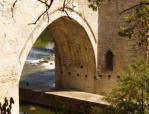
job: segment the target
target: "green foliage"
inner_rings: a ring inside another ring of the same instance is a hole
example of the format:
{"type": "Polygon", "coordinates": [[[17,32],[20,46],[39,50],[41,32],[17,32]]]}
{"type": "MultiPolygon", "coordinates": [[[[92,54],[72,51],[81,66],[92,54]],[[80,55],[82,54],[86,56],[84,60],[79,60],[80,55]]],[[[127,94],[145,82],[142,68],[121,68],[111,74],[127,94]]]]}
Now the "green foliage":
{"type": "MultiPolygon", "coordinates": [[[[141,46],[143,45],[144,46],[148,46],[149,42],[149,12],[149,1],[147,0],[140,0],[140,3],[127,9],[122,12],[125,13],[124,22],[126,22],[126,24],[122,27],[120,27],[119,35],[125,37],[127,37],[136,39],[137,43],[141,46]]],[[[88,0],[89,2],[89,7],[96,11],[98,8],[99,7],[102,5],[105,0],[88,0]]]]}
{"type": "Polygon", "coordinates": [[[104,0],[88,0],[89,4],[89,7],[93,9],[95,11],[97,11],[98,7],[101,6],[104,0]]]}
{"type": "Polygon", "coordinates": [[[92,113],[95,114],[105,114],[103,110],[101,108],[94,106],[96,107],[92,107],[92,113]]]}
{"type": "Polygon", "coordinates": [[[88,114],[92,113],[90,114],[113,114],[113,109],[111,107],[105,106],[104,107],[98,106],[92,106],[91,108],[91,112],[88,114]]]}
{"type": "Polygon", "coordinates": [[[120,30],[119,35],[126,37],[128,37],[132,39],[136,39],[137,43],[141,46],[148,46],[149,41],[148,37],[149,39],[149,5],[148,0],[143,0],[137,5],[133,7],[135,8],[130,8],[130,9],[125,11],[125,13],[126,13],[124,18],[125,26],[121,27],[120,30]]]}
{"type": "Polygon", "coordinates": [[[136,65],[129,66],[128,71],[124,72],[123,72],[120,74],[121,78],[119,79],[118,84],[119,89],[114,89],[111,93],[106,99],[111,105],[115,110],[114,114],[147,114],[147,111],[149,107],[148,102],[149,104],[149,65],[145,63],[145,61],[143,58],[142,60],[136,63],[136,65]]]}
{"type": "Polygon", "coordinates": [[[50,34],[48,30],[49,29],[45,29],[40,35],[36,42],[35,42],[34,46],[40,47],[44,47],[50,42],[54,42],[54,40],[50,34]]]}

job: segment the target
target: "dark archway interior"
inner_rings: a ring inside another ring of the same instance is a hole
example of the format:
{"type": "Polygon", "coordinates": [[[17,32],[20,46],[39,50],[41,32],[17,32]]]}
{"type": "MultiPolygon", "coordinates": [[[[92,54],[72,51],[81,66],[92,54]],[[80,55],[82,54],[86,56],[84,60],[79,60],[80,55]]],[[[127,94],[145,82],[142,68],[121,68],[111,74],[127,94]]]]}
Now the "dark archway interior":
{"type": "Polygon", "coordinates": [[[93,92],[94,90],[94,79],[96,66],[95,63],[95,58],[92,45],[87,34],[82,26],[72,19],[71,19],[67,17],[61,17],[48,26],[49,31],[55,40],[56,46],[56,70],[55,68],[56,74],[56,87],[65,88],[70,88],[84,91],[93,92]]]}
{"type": "Polygon", "coordinates": [[[95,56],[94,53],[92,45],[88,36],[84,28],[78,23],[74,20],[67,17],[62,17],[56,20],[47,27],[46,30],[48,30],[50,35],[54,38],[55,44],[55,80],[56,88],[70,89],[83,91],[90,92],[95,92],[94,87],[94,79],[96,72],[95,56]]]}
{"type": "Polygon", "coordinates": [[[113,69],[113,58],[114,56],[112,52],[110,51],[109,50],[106,54],[106,59],[105,63],[106,63],[105,69],[109,71],[112,71],[113,69]]]}

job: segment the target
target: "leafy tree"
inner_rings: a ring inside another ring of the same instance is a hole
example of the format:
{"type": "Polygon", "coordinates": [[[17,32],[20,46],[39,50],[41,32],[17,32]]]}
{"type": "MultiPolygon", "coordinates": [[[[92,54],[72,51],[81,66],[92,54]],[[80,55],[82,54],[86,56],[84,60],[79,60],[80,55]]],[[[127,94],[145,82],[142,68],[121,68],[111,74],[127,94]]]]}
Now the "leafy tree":
{"type": "Polygon", "coordinates": [[[98,9],[98,7],[100,7],[104,1],[105,0],[88,0],[89,4],[89,7],[93,9],[95,11],[99,10],[98,9]]]}
{"type": "Polygon", "coordinates": [[[130,65],[127,72],[123,72],[121,73],[121,77],[118,82],[118,89],[114,89],[110,95],[110,96],[105,99],[111,104],[111,105],[115,110],[114,114],[144,114],[149,113],[149,112],[146,111],[149,109],[149,72],[149,64],[146,64],[144,59],[142,59],[142,60],[136,63],[136,65],[130,65]]]}
{"type": "Polygon", "coordinates": [[[111,107],[107,107],[106,105],[106,107],[102,107],[94,106],[95,107],[91,107],[91,114],[113,114],[113,109],[111,107]]]}
{"type": "Polygon", "coordinates": [[[121,12],[120,14],[125,13],[125,15],[124,19],[125,25],[121,27],[120,26],[120,30],[119,35],[125,37],[129,37],[131,39],[135,39],[139,46],[141,46],[145,49],[146,53],[146,61],[148,64],[149,53],[148,55],[149,49],[148,50],[149,42],[149,4],[148,0],[140,0],[140,2],[134,6],[127,9],[121,12]]]}
{"type": "Polygon", "coordinates": [[[104,110],[103,110],[96,106],[97,107],[92,107],[92,113],[95,114],[104,114],[104,110]]]}

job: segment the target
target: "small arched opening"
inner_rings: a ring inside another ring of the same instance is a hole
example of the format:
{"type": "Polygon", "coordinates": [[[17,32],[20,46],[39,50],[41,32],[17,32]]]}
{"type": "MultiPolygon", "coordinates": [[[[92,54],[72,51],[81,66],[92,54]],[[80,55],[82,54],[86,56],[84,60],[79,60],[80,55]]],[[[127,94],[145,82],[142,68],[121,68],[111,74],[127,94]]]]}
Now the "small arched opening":
{"type": "Polygon", "coordinates": [[[113,54],[110,50],[106,53],[105,58],[105,70],[108,71],[113,71],[113,63],[114,55],[113,54]]]}

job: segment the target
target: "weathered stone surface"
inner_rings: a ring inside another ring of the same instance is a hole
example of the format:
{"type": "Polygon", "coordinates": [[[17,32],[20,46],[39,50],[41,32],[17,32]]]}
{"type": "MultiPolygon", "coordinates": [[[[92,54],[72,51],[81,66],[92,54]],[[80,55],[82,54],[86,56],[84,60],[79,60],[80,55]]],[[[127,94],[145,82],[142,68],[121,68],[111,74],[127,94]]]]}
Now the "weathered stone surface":
{"type": "Polygon", "coordinates": [[[126,69],[128,64],[131,64],[136,62],[136,59],[144,55],[140,48],[141,47],[138,47],[135,41],[127,38],[121,37],[118,34],[120,27],[124,25],[124,23],[123,19],[124,15],[120,15],[119,13],[125,9],[126,9],[136,4],[138,0],[133,1],[127,0],[112,0],[110,1],[106,0],[105,4],[99,9],[99,31],[98,50],[98,78],[96,81],[96,93],[104,92],[108,92],[113,88],[117,87],[117,81],[119,78],[119,74],[122,69],[126,69]],[[105,68],[106,64],[106,54],[109,50],[110,51],[113,53],[113,70],[109,71],[108,72],[105,68]],[[102,78],[101,76],[102,74],[102,78]]]}
{"type": "Polygon", "coordinates": [[[128,63],[133,63],[139,53],[138,48],[134,42],[126,38],[126,39],[119,37],[117,33],[118,32],[122,17],[118,13],[124,9],[136,3],[129,0],[117,0],[111,1],[107,0],[103,6],[103,7],[99,9],[99,12],[95,12],[88,8],[87,4],[87,0],[74,0],[73,5],[69,5],[74,11],[67,10],[69,16],[73,19],[69,19],[66,14],[66,13],[56,10],[62,6],[63,2],[62,0],[56,0],[49,11],[49,22],[47,22],[47,16],[42,17],[35,25],[28,25],[29,23],[33,23],[37,18],[45,9],[44,5],[36,0],[21,0],[17,3],[12,16],[11,8],[14,0],[4,0],[0,2],[0,68],[0,101],[3,102],[4,97],[12,97],[15,99],[15,103],[12,114],[19,114],[18,84],[23,67],[27,56],[31,48],[38,37],[47,26],[49,31],[55,39],[56,43],[56,86],[58,87],[71,88],[79,90],[84,91],[95,93],[99,93],[102,91],[109,92],[114,86],[116,88],[117,74],[121,69],[126,68],[128,63]],[[109,50],[113,51],[114,58],[114,62],[113,71],[108,72],[104,70],[105,62],[105,54],[109,50]],[[110,79],[107,75],[111,75],[110,79]]]}

